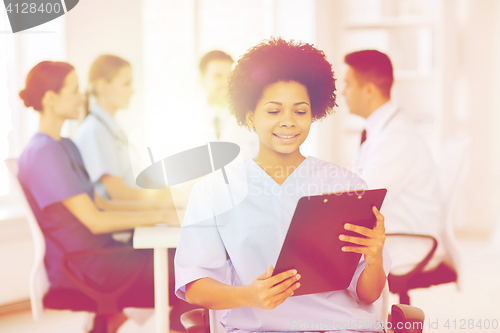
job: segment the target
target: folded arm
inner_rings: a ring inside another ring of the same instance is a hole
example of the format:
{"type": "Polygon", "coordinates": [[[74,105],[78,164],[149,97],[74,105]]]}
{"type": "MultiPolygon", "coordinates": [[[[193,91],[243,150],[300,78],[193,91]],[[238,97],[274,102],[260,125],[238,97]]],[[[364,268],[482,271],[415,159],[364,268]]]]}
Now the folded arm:
{"type": "Polygon", "coordinates": [[[112,212],[100,211],[88,195],[84,193],[82,193],[63,200],[62,202],[67,209],[94,234],[106,233],[131,229],[137,226],[143,226],[152,225],[160,223],[173,223],[170,221],[176,221],[177,217],[174,211],[158,211],[136,212],[112,212]]]}
{"type": "Polygon", "coordinates": [[[149,201],[150,209],[161,209],[166,204],[172,204],[172,197],[168,188],[159,190],[147,189],[140,189],[129,187],[125,183],[121,177],[113,176],[105,174],[100,179],[110,197],[115,200],[140,200],[149,201]]]}
{"type": "Polygon", "coordinates": [[[171,201],[165,200],[152,201],[150,200],[126,200],[114,199],[108,200],[101,197],[97,191],[94,191],[94,201],[96,206],[100,209],[111,211],[133,211],[164,210],[168,210],[175,211],[175,207],[171,201]]]}

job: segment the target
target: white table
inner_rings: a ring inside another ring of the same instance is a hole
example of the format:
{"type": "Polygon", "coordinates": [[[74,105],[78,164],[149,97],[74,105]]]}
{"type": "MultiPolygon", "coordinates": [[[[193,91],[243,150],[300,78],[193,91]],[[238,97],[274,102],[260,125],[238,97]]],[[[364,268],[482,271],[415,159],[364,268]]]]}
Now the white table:
{"type": "Polygon", "coordinates": [[[148,227],[136,227],[134,232],[133,241],[133,247],[137,249],[154,249],[154,269],[155,307],[156,329],[156,333],[168,333],[170,329],[169,326],[169,292],[168,259],[168,248],[176,248],[179,240],[181,227],[174,227],[163,225],[148,227]]]}

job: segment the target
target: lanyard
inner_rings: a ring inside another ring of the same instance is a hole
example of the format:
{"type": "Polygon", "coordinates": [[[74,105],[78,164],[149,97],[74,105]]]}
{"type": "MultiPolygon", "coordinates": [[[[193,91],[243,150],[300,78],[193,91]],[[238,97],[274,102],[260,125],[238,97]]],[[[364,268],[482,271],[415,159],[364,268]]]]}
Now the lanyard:
{"type": "Polygon", "coordinates": [[[124,144],[127,150],[131,146],[137,158],[141,156],[134,145],[129,146],[128,142],[118,135],[110,127],[100,116],[95,113],[92,112],[88,115],[91,115],[95,117],[106,129],[113,137],[114,139],[119,141],[124,144]]]}
{"type": "Polygon", "coordinates": [[[90,115],[94,116],[106,129],[113,137],[114,139],[119,141],[128,146],[128,142],[126,142],[123,138],[116,134],[116,132],[112,130],[106,122],[100,116],[95,113],[91,112],[90,115]]]}

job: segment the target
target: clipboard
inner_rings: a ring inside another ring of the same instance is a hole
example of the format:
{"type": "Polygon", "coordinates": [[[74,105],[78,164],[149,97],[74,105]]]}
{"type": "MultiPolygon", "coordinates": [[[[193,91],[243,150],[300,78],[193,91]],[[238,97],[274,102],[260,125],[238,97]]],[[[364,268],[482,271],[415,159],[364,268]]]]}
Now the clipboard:
{"type": "Polygon", "coordinates": [[[386,189],[377,189],[373,190],[344,192],[315,196],[303,197],[299,200],[274,270],[274,275],[295,268],[302,277],[299,281],[301,285],[294,293],[293,297],[302,295],[346,289],[350,284],[362,254],[348,252],[343,252],[341,248],[349,243],[338,239],[340,234],[364,237],[356,233],[344,229],[344,224],[348,223],[373,228],[376,222],[376,218],[372,210],[373,205],[380,210],[387,191],[386,189]]]}

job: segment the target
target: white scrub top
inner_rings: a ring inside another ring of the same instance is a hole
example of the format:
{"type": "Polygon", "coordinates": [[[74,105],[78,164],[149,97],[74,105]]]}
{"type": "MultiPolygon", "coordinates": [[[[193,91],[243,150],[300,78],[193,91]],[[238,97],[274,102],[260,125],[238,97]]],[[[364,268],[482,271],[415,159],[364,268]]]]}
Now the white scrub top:
{"type": "MultiPolygon", "coordinates": [[[[230,210],[219,210],[220,201],[227,197],[227,187],[220,172],[213,173],[195,185],[188,204],[175,259],[176,296],[185,300],[185,286],[192,281],[205,277],[236,286],[249,285],[271,265],[275,266],[298,200],[304,196],[335,192],[366,189],[366,183],[355,174],[337,165],[308,156],[280,186],[259,166],[251,158],[244,161],[247,186],[240,186],[234,175],[240,172],[232,169],[239,167],[228,166],[226,170],[233,194],[238,188],[249,189],[246,197],[230,210]],[[231,277],[231,283],[225,282],[227,272],[231,277]]],[[[262,310],[252,307],[229,309],[220,320],[226,329],[239,332],[260,331],[329,331],[346,332],[350,330],[365,331],[382,331],[375,325],[379,320],[373,305],[364,303],[358,299],[356,288],[357,281],[366,264],[363,255],[348,289],[337,291],[292,297],[272,310],[262,310]]],[[[389,273],[390,259],[384,247],[384,270],[389,273]]]]}
{"type": "Polygon", "coordinates": [[[99,179],[104,175],[108,175],[122,178],[127,185],[131,187],[136,187],[131,165],[128,148],[128,139],[114,119],[100,105],[95,105],[92,109],[92,111],[84,120],[78,129],[74,140],[82,156],[86,168],[91,180],[95,185],[99,195],[106,199],[110,199],[99,179]]]}

